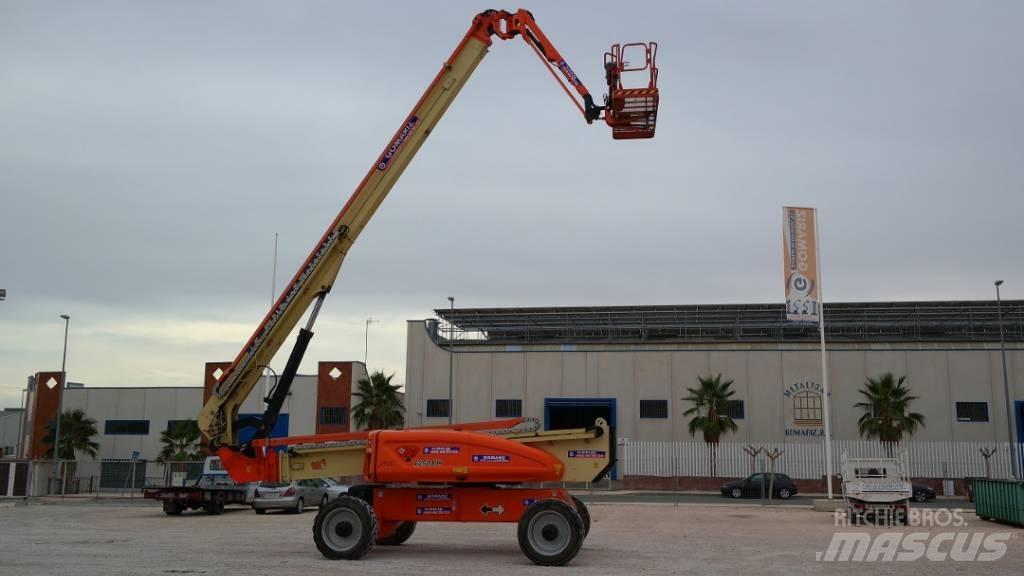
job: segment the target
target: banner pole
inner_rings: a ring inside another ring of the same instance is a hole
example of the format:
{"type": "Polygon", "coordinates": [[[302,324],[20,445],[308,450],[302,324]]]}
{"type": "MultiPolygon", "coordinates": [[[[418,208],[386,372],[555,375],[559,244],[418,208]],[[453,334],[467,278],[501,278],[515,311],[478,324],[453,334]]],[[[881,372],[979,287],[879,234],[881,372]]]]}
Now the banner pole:
{"type": "Polygon", "coordinates": [[[825,324],[824,303],[822,287],[822,271],[820,263],[821,241],[818,222],[818,212],[815,207],[814,212],[815,240],[815,253],[817,277],[817,289],[819,312],[818,318],[820,339],[823,388],[823,418],[825,439],[826,472],[827,496],[829,500],[833,499],[832,477],[834,472],[832,454],[830,419],[830,395],[828,362],[825,335],[825,324]]]}

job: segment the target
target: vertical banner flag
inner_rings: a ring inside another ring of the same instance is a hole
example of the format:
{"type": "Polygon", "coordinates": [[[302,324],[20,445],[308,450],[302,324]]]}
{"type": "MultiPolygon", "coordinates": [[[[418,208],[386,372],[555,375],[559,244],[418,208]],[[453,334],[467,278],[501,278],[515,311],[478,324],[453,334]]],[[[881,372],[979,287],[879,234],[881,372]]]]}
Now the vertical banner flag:
{"type": "Polygon", "coordinates": [[[816,226],[816,212],[814,208],[784,207],[783,237],[784,245],[784,271],[786,283],[786,319],[792,321],[819,322],[820,302],[818,284],[816,226]]]}

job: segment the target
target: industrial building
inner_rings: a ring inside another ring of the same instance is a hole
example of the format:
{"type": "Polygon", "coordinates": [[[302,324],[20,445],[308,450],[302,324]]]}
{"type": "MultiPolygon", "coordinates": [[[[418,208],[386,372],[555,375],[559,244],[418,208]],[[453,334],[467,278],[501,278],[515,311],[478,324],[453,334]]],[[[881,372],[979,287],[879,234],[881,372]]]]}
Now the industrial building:
{"type": "MultiPolygon", "coordinates": [[[[210,362],[205,365],[203,386],[179,387],[96,387],[73,383],[64,388],[63,411],[80,409],[97,423],[98,434],[94,439],[101,445],[96,460],[155,460],[161,449],[160,434],[180,421],[193,421],[229,362],[210,362]]],[[[357,382],[368,375],[363,362],[319,362],[317,374],[296,376],[278,421],[272,432],[271,437],[349,431],[352,427],[350,412],[353,404],[352,391],[357,389],[357,382]]],[[[44,458],[48,447],[42,442],[57,410],[61,372],[40,372],[30,378],[25,409],[2,413],[0,421],[4,450],[10,443],[11,455],[18,454],[20,458],[35,460],[44,458]],[[22,436],[20,444],[16,440],[15,419],[22,436]]],[[[273,384],[273,377],[257,385],[244,404],[240,415],[262,415],[264,408],[262,400],[267,391],[260,388],[273,384]]],[[[251,428],[241,432],[243,442],[247,431],[251,435],[251,428]]]]}
{"type": "MultiPolygon", "coordinates": [[[[584,425],[603,415],[616,426],[618,438],[642,441],[691,441],[683,411],[690,406],[682,400],[702,375],[717,374],[734,381],[735,399],[727,408],[740,427],[722,440],[741,442],[814,442],[823,435],[822,373],[818,326],[786,322],[782,304],[563,308],[438,309],[438,319],[407,322],[407,421],[410,426],[443,424],[448,421],[450,362],[455,422],[521,416],[537,417],[550,429],[584,425]]],[[[829,303],[825,309],[833,436],[837,439],[857,439],[861,410],[854,408],[865,380],[888,372],[905,377],[915,397],[911,410],[924,414],[927,425],[912,438],[936,441],[1006,441],[1007,431],[997,303],[993,301],[829,303]]],[[[1024,441],[1024,301],[1004,301],[1001,308],[1016,441],[1024,441]]]]}

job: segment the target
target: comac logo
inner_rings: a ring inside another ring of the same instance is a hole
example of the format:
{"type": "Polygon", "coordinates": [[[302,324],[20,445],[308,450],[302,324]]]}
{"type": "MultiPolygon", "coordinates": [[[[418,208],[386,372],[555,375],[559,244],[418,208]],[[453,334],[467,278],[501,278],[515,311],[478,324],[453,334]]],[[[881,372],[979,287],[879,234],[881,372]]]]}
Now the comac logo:
{"type": "Polygon", "coordinates": [[[559,67],[566,75],[569,79],[571,84],[575,86],[579,85],[580,82],[577,76],[574,72],[569,66],[564,59],[559,62],[559,67]]]}
{"type": "Polygon", "coordinates": [[[497,455],[485,454],[479,455],[475,454],[471,457],[473,462],[485,462],[502,463],[506,463],[510,462],[510,456],[506,455],[497,455]]]}
{"type": "Polygon", "coordinates": [[[412,115],[396,137],[394,141],[382,156],[377,166],[378,170],[382,171],[386,170],[390,161],[398,151],[415,128],[418,122],[418,117],[412,115]]]}

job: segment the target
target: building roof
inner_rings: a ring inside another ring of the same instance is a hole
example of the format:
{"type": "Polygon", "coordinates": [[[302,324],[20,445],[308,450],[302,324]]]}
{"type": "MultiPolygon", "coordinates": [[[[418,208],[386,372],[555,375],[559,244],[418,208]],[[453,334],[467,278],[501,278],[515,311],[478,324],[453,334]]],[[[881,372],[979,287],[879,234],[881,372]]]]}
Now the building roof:
{"type": "MultiPolygon", "coordinates": [[[[439,327],[435,321],[431,328],[436,341],[447,341],[450,325],[456,343],[510,343],[687,342],[809,342],[819,340],[817,324],[789,322],[785,320],[783,304],[714,304],[704,305],[497,308],[439,309],[434,311],[446,324],[439,327]]],[[[997,301],[967,301],[825,303],[826,339],[835,342],[998,342],[1000,334],[997,301]]],[[[1024,299],[1001,302],[1005,340],[1024,343],[1024,299]]]]}

